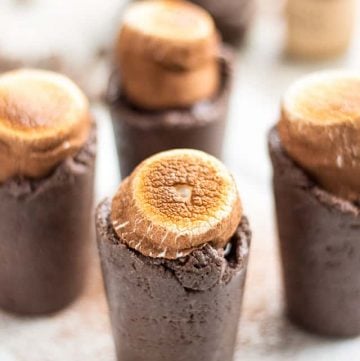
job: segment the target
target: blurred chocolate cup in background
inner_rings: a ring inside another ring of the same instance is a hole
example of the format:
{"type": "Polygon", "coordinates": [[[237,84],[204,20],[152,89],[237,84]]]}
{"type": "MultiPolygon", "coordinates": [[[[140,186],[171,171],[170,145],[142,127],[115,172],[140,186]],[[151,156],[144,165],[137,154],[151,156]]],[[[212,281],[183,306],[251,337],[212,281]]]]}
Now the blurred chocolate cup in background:
{"type": "Polygon", "coordinates": [[[233,54],[224,48],[223,54],[218,59],[222,77],[219,91],[213,99],[201,101],[189,107],[181,109],[168,109],[156,111],[146,111],[133,105],[119,87],[118,77],[114,74],[111,80],[108,97],[119,159],[122,178],[128,176],[131,172],[141,161],[158,152],[175,148],[190,148],[202,150],[220,159],[222,158],[224,137],[226,126],[233,74],[233,54]]]}
{"type": "Polygon", "coordinates": [[[96,145],[95,127],[90,115],[88,102],[80,90],[68,79],[56,73],[34,70],[20,70],[3,74],[0,78],[0,161],[1,165],[0,178],[0,307],[8,311],[25,315],[46,314],[60,310],[74,300],[80,293],[84,284],[91,241],[91,212],[93,200],[93,188],[96,145]]]}
{"type": "Polygon", "coordinates": [[[221,159],[231,85],[233,76],[232,72],[233,56],[232,51],[221,46],[214,23],[210,15],[200,7],[185,1],[172,2],[157,0],[145,2],[134,3],[126,12],[116,45],[115,60],[116,69],[110,81],[108,98],[116,141],[122,177],[126,177],[141,161],[155,153],[169,149],[180,148],[189,148],[200,149],[221,159]]]}
{"type": "Polygon", "coordinates": [[[325,71],[309,75],[294,83],[285,94],[282,105],[281,117],[277,127],[272,129],[269,135],[269,147],[273,168],[273,184],[285,290],[287,312],[290,319],[307,330],[328,336],[345,337],[353,337],[360,334],[360,280],[358,276],[360,269],[360,245],[359,241],[360,215],[359,201],[360,197],[360,179],[356,176],[360,173],[359,148],[360,126],[360,77],[357,72],[343,71],[325,71]]]}
{"type": "Polygon", "coordinates": [[[282,145],[276,129],[273,129],[269,136],[269,145],[273,168],[273,183],[285,290],[287,313],[292,321],[310,331],[328,336],[343,337],[354,337],[360,334],[360,284],[358,274],[360,270],[359,262],[360,252],[359,234],[360,226],[360,209],[351,203],[326,191],[315,183],[312,178],[287,155],[282,145]]]}

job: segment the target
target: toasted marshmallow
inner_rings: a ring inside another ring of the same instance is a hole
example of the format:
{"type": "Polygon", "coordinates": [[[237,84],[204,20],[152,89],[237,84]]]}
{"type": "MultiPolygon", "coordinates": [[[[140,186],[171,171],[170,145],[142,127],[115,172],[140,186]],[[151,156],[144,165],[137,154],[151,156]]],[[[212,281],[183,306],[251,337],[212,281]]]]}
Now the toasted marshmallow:
{"type": "Polygon", "coordinates": [[[89,134],[91,121],[88,101],[78,87],[67,78],[61,75],[52,72],[37,70],[24,69],[6,73],[0,76],[0,183],[14,176],[21,176],[33,178],[43,177],[49,173],[61,162],[67,157],[76,153],[85,142],[89,134]]]}
{"type": "Polygon", "coordinates": [[[242,217],[242,208],[235,181],[229,172],[219,160],[201,151],[185,149],[179,149],[159,153],[142,162],[129,177],[124,180],[113,200],[111,217],[114,229],[122,241],[132,248],[147,256],[174,259],[187,255],[195,249],[210,243],[215,248],[224,247],[235,232],[242,217]]]}
{"type": "Polygon", "coordinates": [[[220,73],[218,63],[219,38],[212,18],[205,10],[193,4],[183,1],[157,0],[149,0],[132,4],[127,11],[117,40],[116,55],[122,86],[128,98],[138,106],[149,109],[157,109],[188,106],[198,101],[212,97],[218,89],[220,80],[220,73]]]}
{"type": "Polygon", "coordinates": [[[278,128],[282,143],[288,154],[317,180],[319,184],[329,191],[351,201],[360,200],[360,72],[344,71],[326,71],[310,75],[294,83],[284,96],[282,107],[282,113],[278,128]]]}
{"type": "Polygon", "coordinates": [[[355,0],[333,0],[329,1],[307,0],[288,0],[286,9],[287,31],[287,52],[293,56],[313,59],[330,57],[338,55],[342,53],[348,48],[353,30],[355,17],[355,0]]]}

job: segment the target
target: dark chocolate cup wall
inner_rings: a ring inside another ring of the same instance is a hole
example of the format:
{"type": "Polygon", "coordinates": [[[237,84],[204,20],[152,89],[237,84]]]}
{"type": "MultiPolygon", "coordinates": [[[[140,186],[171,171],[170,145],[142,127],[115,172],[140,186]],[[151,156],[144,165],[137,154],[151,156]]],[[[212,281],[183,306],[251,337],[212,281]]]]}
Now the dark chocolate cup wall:
{"type": "Polygon", "coordinates": [[[147,111],[138,109],[131,105],[120,92],[117,78],[113,77],[110,86],[110,106],[119,159],[122,178],[127,177],[140,162],[152,155],[165,150],[180,148],[190,148],[202,150],[218,158],[222,158],[223,142],[227,116],[232,76],[233,55],[230,50],[225,50],[220,60],[223,79],[221,89],[213,100],[200,102],[189,108],[158,111],[147,111]]]}
{"type": "Polygon", "coordinates": [[[274,172],[273,181],[284,281],[288,315],[294,322],[311,331],[329,336],[350,337],[360,335],[360,209],[348,202],[326,192],[316,185],[285,153],[281,145],[277,132],[274,128],[269,134],[269,146],[274,172]]]}
{"type": "Polygon", "coordinates": [[[66,159],[50,176],[34,181],[26,179],[12,179],[0,186],[0,308],[19,314],[47,314],[63,308],[76,298],[81,291],[84,283],[89,251],[92,240],[92,224],[93,186],[96,144],[95,128],[87,143],[76,156],[66,159]]]}
{"type": "Polygon", "coordinates": [[[217,28],[219,29],[225,42],[235,45],[240,44],[244,38],[255,13],[255,0],[193,0],[191,1],[205,8],[213,17],[216,23],[217,28]]]}
{"type": "Polygon", "coordinates": [[[233,248],[228,261],[218,252],[209,246],[203,248],[180,260],[168,260],[145,257],[122,244],[114,232],[110,220],[110,202],[106,201],[97,208],[97,233],[99,250],[118,360],[123,361],[232,361],[233,357],[246,273],[250,236],[247,220],[244,218],[232,240],[233,248]]]}

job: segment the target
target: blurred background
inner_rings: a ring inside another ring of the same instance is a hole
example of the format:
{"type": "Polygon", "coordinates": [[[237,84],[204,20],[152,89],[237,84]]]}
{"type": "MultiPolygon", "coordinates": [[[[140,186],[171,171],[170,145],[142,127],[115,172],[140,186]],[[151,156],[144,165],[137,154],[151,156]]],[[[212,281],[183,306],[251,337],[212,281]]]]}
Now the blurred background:
{"type": "MultiPolygon", "coordinates": [[[[296,360],[358,361],[360,357],[360,339],[337,341],[319,338],[305,333],[288,323],[283,314],[281,282],[276,243],[271,186],[271,171],[267,151],[267,132],[278,119],[281,96],[293,81],[305,74],[322,69],[341,68],[360,69],[360,5],[353,11],[349,0],[291,0],[287,3],[274,0],[258,0],[254,17],[251,10],[244,21],[249,30],[241,45],[236,45],[236,69],[225,148],[225,162],[236,176],[246,213],[251,220],[254,238],[242,320],[238,342],[237,360],[296,360]],[[334,49],[325,49],[324,54],[314,53],[313,49],[303,47],[304,38],[321,44],[335,42],[334,49]]],[[[111,125],[104,98],[111,68],[112,48],[126,2],[119,0],[0,0],[0,71],[21,67],[38,67],[64,72],[82,87],[93,102],[93,110],[99,126],[99,151],[96,193],[98,199],[113,194],[120,180],[111,125]]],[[[69,309],[48,319],[20,319],[0,312],[0,361],[115,360],[100,279],[95,266],[86,294],[69,309]]],[[[226,5],[227,1],[217,0],[211,8],[215,12],[226,5]]]]}

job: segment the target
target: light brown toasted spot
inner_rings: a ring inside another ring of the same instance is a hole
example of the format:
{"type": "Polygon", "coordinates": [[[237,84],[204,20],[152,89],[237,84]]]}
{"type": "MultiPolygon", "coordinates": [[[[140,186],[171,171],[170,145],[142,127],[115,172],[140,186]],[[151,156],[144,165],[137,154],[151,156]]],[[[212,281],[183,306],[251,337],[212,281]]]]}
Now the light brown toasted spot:
{"type": "Polygon", "coordinates": [[[172,1],[166,0],[156,1],[150,0],[145,2],[132,5],[126,14],[124,20],[125,24],[151,37],[156,37],[169,40],[171,42],[179,41],[192,43],[201,39],[206,39],[210,34],[214,32],[214,23],[210,15],[203,9],[191,3],[183,1],[172,1]]]}
{"type": "Polygon", "coordinates": [[[122,240],[145,255],[155,257],[176,258],[187,254],[195,248],[200,247],[207,243],[211,243],[216,247],[223,247],[235,231],[240,221],[242,214],[240,201],[234,180],[224,166],[216,159],[202,152],[193,150],[174,150],[157,154],[140,164],[128,179],[124,181],[113,200],[112,217],[114,228],[122,240]]]}
{"type": "Polygon", "coordinates": [[[0,182],[15,176],[26,176],[34,178],[41,177],[47,174],[59,163],[68,156],[77,152],[87,139],[90,129],[91,120],[88,103],[82,92],[67,78],[59,74],[38,70],[25,69],[6,73],[0,76],[0,142],[6,147],[7,151],[0,154],[0,182]]]}
{"type": "Polygon", "coordinates": [[[294,115],[304,120],[309,122],[326,124],[341,123],[360,119],[360,73],[357,77],[338,74],[335,78],[327,79],[325,73],[320,73],[307,81],[301,82],[291,90],[285,101],[289,106],[289,110],[290,116],[294,115]]]}
{"type": "Polygon", "coordinates": [[[65,93],[60,93],[54,84],[40,84],[28,79],[23,82],[12,84],[7,84],[0,89],[0,117],[4,123],[6,122],[8,127],[18,130],[30,131],[34,130],[50,128],[54,125],[58,124],[60,120],[59,116],[66,114],[70,111],[69,95],[65,93]],[[34,100],[36,95],[36,103],[34,100]]]}

